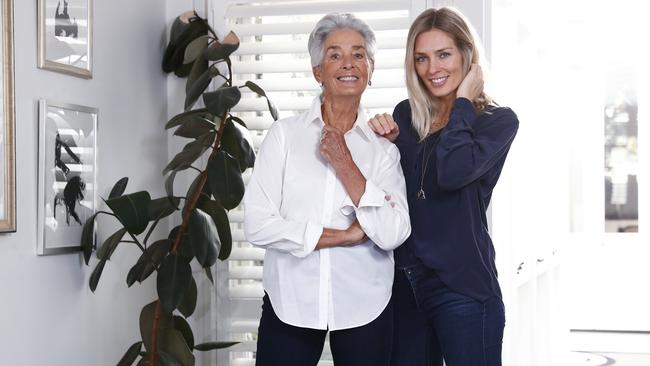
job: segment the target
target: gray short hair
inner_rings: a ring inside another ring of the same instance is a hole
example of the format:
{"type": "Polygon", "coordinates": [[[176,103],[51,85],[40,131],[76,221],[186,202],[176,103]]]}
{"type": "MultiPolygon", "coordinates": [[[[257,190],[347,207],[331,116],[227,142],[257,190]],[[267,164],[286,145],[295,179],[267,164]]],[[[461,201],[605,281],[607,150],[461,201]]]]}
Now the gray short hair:
{"type": "Polygon", "coordinates": [[[346,28],[359,32],[364,39],[366,51],[369,61],[374,64],[374,58],[376,43],[376,38],[374,32],[367,23],[351,14],[347,13],[330,13],[323,17],[315,26],[309,37],[308,45],[308,49],[311,59],[312,66],[317,66],[321,64],[323,60],[324,54],[323,44],[328,35],[335,30],[346,28]]]}

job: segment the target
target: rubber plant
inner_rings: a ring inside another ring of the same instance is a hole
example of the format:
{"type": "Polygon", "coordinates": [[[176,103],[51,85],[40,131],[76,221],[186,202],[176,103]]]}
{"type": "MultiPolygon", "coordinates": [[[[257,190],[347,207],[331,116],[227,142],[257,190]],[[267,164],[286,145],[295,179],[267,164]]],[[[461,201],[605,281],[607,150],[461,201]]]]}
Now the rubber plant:
{"type": "Polygon", "coordinates": [[[190,11],[176,18],[171,28],[170,41],[165,52],[162,65],[163,71],[187,78],[185,110],[167,122],[164,129],[175,129],[174,135],[190,140],[162,171],[166,196],[153,199],[147,190],[125,194],[128,177],[120,178],[104,201],[110,211],[99,211],[85,222],[81,242],[85,264],[89,263],[94,247],[95,225],[97,215],[107,215],[117,219],[121,228],[107,238],[95,253],[98,259],[89,280],[90,289],[94,292],[106,264],[122,242],[135,245],[143,252],[126,276],[127,286],[143,282],[155,272],[158,298],[142,308],[139,320],[141,339],[129,347],[117,366],[137,364],[149,366],[194,365],[194,351],[207,351],[232,346],[235,342],[213,342],[194,344],[193,332],[186,319],[193,314],[197,301],[197,286],[190,263],[195,259],[204,269],[204,273],[214,285],[211,268],[219,260],[227,259],[231,251],[232,241],[227,211],[239,205],[244,193],[243,172],[254,165],[255,155],[244,121],[229,112],[240,101],[242,88],[246,88],[266,99],[272,117],[277,120],[277,110],[262,88],[250,81],[241,86],[233,86],[231,55],[239,46],[239,38],[232,32],[220,40],[205,19],[190,11]],[[181,224],[173,228],[166,237],[153,240],[151,235],[162,219],[171,215],[179,215],[181,224]],[[184,170],[184,174],[197,174],[184,197],[174,196],[173,186],[176,175],[184,170]],[[201,167],[196,167],[200,157],[206,155],[208,161],[201,167]],[[193,108],[201,97],[204,107],[193,108]],[[212,90],[206,91],[211,84],[212,90]]]}

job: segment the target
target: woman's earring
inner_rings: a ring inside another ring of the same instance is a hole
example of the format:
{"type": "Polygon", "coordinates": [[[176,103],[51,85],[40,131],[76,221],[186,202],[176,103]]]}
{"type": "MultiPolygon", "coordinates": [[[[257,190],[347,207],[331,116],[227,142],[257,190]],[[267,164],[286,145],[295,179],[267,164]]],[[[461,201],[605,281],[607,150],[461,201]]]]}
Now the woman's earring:
{"type": "Polygon", "coordinates": [[[324,82],[320,81],[319,84],[319,85],[322,89],[324,86],[324,82]]]}
{"type": "Polygon", "coordinates": [[[371,86],[372,85],[372,81],[370,79],[368,82],[368,86],[371,86]]]}

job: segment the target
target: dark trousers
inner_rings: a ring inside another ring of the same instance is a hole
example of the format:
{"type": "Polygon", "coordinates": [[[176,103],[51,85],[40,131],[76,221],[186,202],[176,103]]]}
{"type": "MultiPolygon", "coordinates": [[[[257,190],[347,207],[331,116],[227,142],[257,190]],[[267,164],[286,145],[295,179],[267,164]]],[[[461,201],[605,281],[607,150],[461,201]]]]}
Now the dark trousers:
{"type": "MultiPolygon", "coordinates": [[[[327,331],[315,329],[296,327],[282,322],[276,315],[266,294],[263,299],[262,314],[259,327],[257,345],[256,366],[316,366],[321,356],[327,331]]],[[[330,346],[335,366],[389,366],[393,331],[393,309],[391,301],[380,315],[380,316],[368,324],[358,327],[330,332],[330,346]]]]}
{"type": "Polygon", "coordinates": [[[418,265],[396,270],[393,291],[395,330],[391,366],[442,366],[444,361],[446,366],[500,366],[503,334],[505,322],[505,313],[503,304],[500,298],[494,297],[482,302],[453,291],[445,286],[434,271],[423,265],[418,265]]]}

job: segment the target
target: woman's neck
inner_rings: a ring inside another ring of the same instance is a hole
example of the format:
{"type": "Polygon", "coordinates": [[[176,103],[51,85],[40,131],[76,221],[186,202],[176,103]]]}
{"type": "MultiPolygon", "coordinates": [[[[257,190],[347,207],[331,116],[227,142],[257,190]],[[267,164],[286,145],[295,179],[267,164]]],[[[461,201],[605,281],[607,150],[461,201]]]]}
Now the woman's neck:
{"type": "Polygon", "coordinates": [[[360,97],[342,97],[336,98],[326,95],[321,105],[321,111],[325,124],[336,128],[344,132],[350,130],[356,121],[358,110],[360,103],[360,97]]]}
{"type": "Polygon", "coordinates": [[[438,111],[434,117],[430,129],[430,133],[433,133],[443,128],[447,125],[455,97],[455,95],[451,96],[452,95],[442,98],[440,98],[440,102],[438,111]]]}

